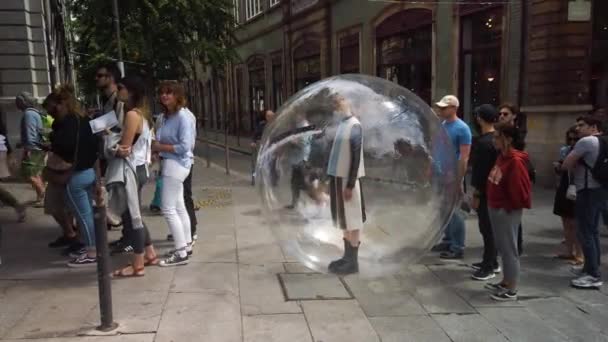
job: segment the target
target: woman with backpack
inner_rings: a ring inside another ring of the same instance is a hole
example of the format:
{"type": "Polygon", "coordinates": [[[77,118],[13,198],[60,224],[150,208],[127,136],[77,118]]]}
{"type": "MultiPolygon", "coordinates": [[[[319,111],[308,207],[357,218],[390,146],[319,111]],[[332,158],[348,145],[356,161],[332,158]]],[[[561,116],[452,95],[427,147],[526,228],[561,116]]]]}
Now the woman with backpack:
{"type": "Polygon", "coordinates": [[[23,177],[29,181],[36,193],[36,200],[33,202],[34,206],[42,206],[42,202],[44,198],[45,187],[41,177],[42,170],[44,167],[46,153],[41,149],[42,139],[42,134],[44,129],[41,112],[36,107],[36,100],[29,92],[23,92],[15,98],[16,107],[24,113],[21,122],[21,145],[23,149],[23,154],[21,166],[21,173],[23,177]]]}

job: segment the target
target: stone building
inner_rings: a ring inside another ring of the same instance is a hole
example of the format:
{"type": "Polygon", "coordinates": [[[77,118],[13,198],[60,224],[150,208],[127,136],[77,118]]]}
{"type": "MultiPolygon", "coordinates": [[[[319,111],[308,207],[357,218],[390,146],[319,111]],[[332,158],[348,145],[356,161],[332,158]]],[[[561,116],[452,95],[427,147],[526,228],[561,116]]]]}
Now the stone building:
{"type": "Polygon", "coordinates": [[[237,30],[239,62],[218,73],[204,84],[205,114],[204,124],[209,129],[218,129],[228,122],[228,130],[233,133],[249,134],[262,108],[277,108],[293,93],[311,83],[326,77],[342,73],[364,73],[389,79],[411,90],[430,103],[449,93],[457,94],[461,100],[463,117],[469,121],[472,109],[479,104],[510,102],[520,106],[528,118],[528,149],[541,175],[540,180],[547,184],[552,183],[551,162],[555,159],[565,131],[578,115],[608,104],[608,1],[602,0],[467,0],[437,1],[322,0],[235,0],[235,16],[240,26],[237,30]]]}
{"type": "Polygon", "coordinates": [[[29,92],[41,101],[50,92],[51,84],[69,82],[74,78],[67,47],[64,22],[65,12],[64,0],[0,0],[0,104],[6,116],[9,134],[16,137],[19,133],[18,125],[21,115],[16,109],[14,105],[15,96],[24,91],[29,92]]]}

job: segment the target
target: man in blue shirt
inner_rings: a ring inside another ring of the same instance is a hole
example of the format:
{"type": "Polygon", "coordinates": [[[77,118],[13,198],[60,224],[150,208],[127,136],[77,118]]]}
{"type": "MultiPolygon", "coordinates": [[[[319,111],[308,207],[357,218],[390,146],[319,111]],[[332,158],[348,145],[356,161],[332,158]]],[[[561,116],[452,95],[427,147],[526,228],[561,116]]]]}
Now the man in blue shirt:
{"type": "MultiPolygon", "coordinates": [[[[457,168],[457,180],[461,185],[461,196],[464,195],[463,181],[465,176],[471,148],[472,138],[471,130],[465,122],[458,118],[457,113],[459,105],[459,101],[454,95],[447,95],[440,100],[436,105],[439,117],[444,120],[442,124],[448,134],[456,151],[456,156],[458,161],[457,168]]],[[[445,234],[441,243],[433,247],[432,251],[441,251],[440,258],[447,260],[462,260],[465,240],[465,224],[463,214],[458,210],[456,210],[446,228],[445,234]]]]}

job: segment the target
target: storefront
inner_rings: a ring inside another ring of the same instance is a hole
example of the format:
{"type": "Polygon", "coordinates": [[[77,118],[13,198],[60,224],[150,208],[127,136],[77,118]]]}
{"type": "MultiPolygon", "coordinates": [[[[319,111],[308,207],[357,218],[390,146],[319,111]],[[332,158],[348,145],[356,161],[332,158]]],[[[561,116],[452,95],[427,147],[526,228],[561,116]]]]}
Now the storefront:
{"type": "Polygon", "coordinates": [[[461,18],[460,63],[460,83],[459,87],[462,111],[467,119],[474,108],[485,103],[496,105],[501,101],[500,87],[502,79],[501,70],[502,41],[503,33],[503,14],[504,10],[502,5],[462,5],[459,11],[461,18]]]}
{"type": "Polygon", "coordinates": [[[432,23],[432,10],[416,8],[399,12],[387,18],[376,29],[377,75],[399,84],[415,93],[427,103],[431,103],[432,85],[432,38],[433,34],[432,23]]]}

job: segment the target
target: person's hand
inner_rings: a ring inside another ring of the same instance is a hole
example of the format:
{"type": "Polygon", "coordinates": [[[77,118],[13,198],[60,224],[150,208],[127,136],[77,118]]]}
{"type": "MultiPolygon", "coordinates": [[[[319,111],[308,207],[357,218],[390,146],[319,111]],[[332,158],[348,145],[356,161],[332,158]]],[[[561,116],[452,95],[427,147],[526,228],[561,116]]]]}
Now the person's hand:
{"type": "Polygon", "coordinates": [[[347,201],[350,201],[352,199],[353,193],[352,189],[348,188],[345,188],[343,192],[344,199],[347,201]]]}
{"type": "Polygon", "coordinates": [[[116,155],[120,157],[126,157],[130,155],[132,151],[131,147],[123,145],[119,145],[117,151],[116,150],[116,155]]]}
{"type": "Polygon", "coordinates": [[[160,145],[161,145],[157,140],[153,140],[151,144],[151,147],[152,151],[156,152],[160,152],[160,145]]]}
{"type": "Polygon", "coordinates": [[[480,201],[479,197],[474,195],[471,199],[470,204],[471,208],[475,210],[478,210],[480,205],[480,201]]]}
{"type": "Polygon", "coordinates": [[[258,145],[254,142],[253,142],[249,145],[253,148],[254,148],[258,145]]]}
{"type": "Polygon", "coordinates": [[[104,203],[103,193],[104,194],[102,182],[98,181],[95,186],[95,201],[99,207],[100,206],[104,203]]]}

